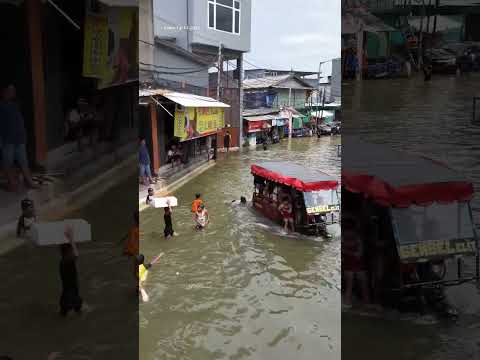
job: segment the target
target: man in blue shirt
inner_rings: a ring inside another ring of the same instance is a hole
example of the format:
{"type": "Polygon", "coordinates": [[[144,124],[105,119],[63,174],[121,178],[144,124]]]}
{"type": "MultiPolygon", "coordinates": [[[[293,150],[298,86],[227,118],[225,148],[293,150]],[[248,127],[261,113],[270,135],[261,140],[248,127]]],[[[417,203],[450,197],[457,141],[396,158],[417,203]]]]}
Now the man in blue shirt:
{"type": "Polygon", "coordinates": [[[146,179],[147,181],[147,178],[151,185],[152,184],[154,183],[151,172],[150,165],[150,158],[148,148],[147,148],[145,139],[141,139],[140,143],[139,152],[139,165],[140,177],[142,184],[147,185],[146,179]]]}
{"type": "Polygon", "coordinates": [[[12,83],[2,87],[0,103],[0,146],[3,163],[11,191],[16,191],[18,185],[15,173],[15,164],[19,167],[23,174],[24,180],[26,184],[29,188],[35,188],[37,187],[32,180],[28,162],[26,147],[26,134],[23,116],[15,102],[16,96],[16,88],[12,83]]]}

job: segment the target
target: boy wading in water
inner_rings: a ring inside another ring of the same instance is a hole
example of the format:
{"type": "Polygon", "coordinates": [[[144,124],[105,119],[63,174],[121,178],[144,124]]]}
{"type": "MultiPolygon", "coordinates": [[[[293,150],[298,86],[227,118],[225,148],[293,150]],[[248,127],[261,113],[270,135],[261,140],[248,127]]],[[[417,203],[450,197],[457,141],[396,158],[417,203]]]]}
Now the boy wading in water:
{"type": "Polygon", "coordinates": [[[165,224],[164,235],[166,239],[170,236],[174,236],[175,234],[172,223],[172,210],[168,201],[167,203],[168,207],[164,207],[164,220],[165,224]]]}
{"type": "Polygon", "coordinates": [[[149,263],[145,264],[145,260],[144,255],[140,254],[136,257],[136,263],[138,266],[138,271],[136,274],[138,281],[138,291],[141,295],[144,302],[149,301],[149,297],[144,287],[147,279],[149,270],[151,266],[158,262],[163,255],[163,252],[156,257],[149,263]]]}
{"type": "Polygon", "coordinates": [[[60,314],[64,317],[72,310],[78,313],[81,313],[83,301],[79,294],[78,279],[78,275],[76,265],[76,261],[78,257],[78,250],[74,241],[72,228],[68,227],[65,232],[65,235],[69,242],[69,243],[60,245],[61,259],[59,268],[60,272],[60,276],[62,283],[62,291],[60,301],[60,314]]]}
{"type": "Polygon", "coordinates": [[[203,200],[201,198],[201,194],[197,193],[195,196],[195,200],[192,202],[192,206],[191,211],[194,215],[196,214],[199,207],[199,206],[203,204],[203,200]]]}
{"type": "Polygon", "coordinates": [[[136,259],[137,260],[138,268],[137,276],[138,278],[138,291],[141,295],[144,302],[146,302],[150,299],[144,288],[147,279],[148,273],[149,270],[152,265],[153,264],[145,264],[145,262],[144,255],[140,254],[139,254],[136,259]]]}

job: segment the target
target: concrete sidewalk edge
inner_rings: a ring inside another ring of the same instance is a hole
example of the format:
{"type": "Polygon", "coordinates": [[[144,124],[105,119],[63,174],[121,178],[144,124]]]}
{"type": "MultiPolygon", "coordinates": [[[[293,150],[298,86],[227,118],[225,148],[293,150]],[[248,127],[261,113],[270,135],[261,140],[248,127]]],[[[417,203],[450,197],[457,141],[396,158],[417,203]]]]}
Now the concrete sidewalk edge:
{"type": "MultiPolygon", "coordinates": [[[[159,196],[164,196],[178,189],[183,186],[191,180],[200,175],[204,172],[216,165],[216,161],[210,162],[200,166],[189,173],[186,174],[180,178],[160,189],[155,190],[155,194],[159,196]]],[[[150,207],[145,204],[145,197],[141,195],[139,197],[139,210],[140,212],[150,207]]]]}
{"type": "MultiPolygon", "coordinates": [[[[47,218],[64,216],[66,214],[72,212],[93,201],[106,192],[110,188],[120,184],[125,177],[125,173],[124,169],[131,166],[134,171],[132,175],[136,174],[137,167],[136,165],[138,161],[137,154],[134,154],[114,167],[84,184],[73,191],[62,195],[46,204],[38,209],[42,216],[47,218]],[[59,208],[63,210],[60,212],[55,212],[59,208]]],[[[25,240],[16,238],[16,221],[0,226],[0,254],[7,252],[20,245],[24,244],[25,240]]]]}

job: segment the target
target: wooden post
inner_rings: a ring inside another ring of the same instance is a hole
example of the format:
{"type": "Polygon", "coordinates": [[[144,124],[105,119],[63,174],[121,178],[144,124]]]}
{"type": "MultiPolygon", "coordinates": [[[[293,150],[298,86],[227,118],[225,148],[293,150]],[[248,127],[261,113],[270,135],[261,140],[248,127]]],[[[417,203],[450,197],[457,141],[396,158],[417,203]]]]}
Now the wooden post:
{"type": "Polygon", "coordinates": [[[357,62],[358,64],[356,78],[357,76],[357,80],[362,80],[363,78],[363,58],[364,38],[364,34],[363,29],[360,29],[357,33],[357,62]]]}
{"type": "Polygon", "coordinates": [[[35,159],[37,164],[41,164],[45,162],[47,157],[46,130],[46,114],[45,91],[44,66],[43,59],[43,40],[42,36],[44,32],[42,25],[42,5],[41,0],[26,0],[26,16],[28,27],[28,39],[30,52],[32,83],[33,112],[35,144],[35,159]]]}
{"type": "Polygon", "coordinates": [[[156,104],[150,103],[149,108],[150,106],[150,116],[151,132],[152,154],[152,164],[154,172],[157,173],[160,167],[159,151],[158,136],[157,115],[157,111],[156,104]]]}

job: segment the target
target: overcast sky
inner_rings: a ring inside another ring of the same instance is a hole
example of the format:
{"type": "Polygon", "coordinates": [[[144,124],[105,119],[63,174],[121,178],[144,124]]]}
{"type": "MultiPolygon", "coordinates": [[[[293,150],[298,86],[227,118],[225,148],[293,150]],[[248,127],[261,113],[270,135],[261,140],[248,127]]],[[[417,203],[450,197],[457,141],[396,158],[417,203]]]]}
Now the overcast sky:
{"type": "MultiPolygon", "coordinates": [[[[319,62],[340,57],[341,45],[341,0],[252,0],[252,18],[251,51],[243,56],[258,67],[270,67],[282,69],[290,69],[306,71],[318,71],[319,62]]],[[[330,64],[326,64],[321,66],[323,75],[330,74],[331,70],[330,64]]],[[[251,68],[248,64],[244,64],[246,68],[251,68]]]]}

